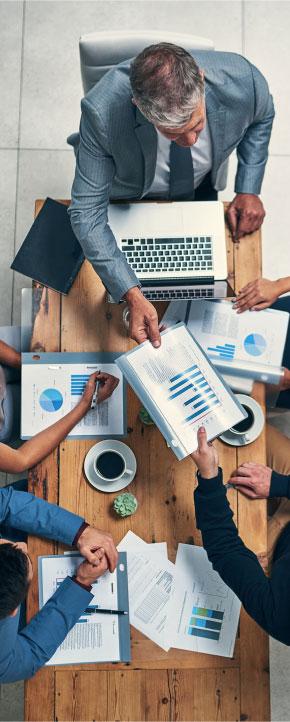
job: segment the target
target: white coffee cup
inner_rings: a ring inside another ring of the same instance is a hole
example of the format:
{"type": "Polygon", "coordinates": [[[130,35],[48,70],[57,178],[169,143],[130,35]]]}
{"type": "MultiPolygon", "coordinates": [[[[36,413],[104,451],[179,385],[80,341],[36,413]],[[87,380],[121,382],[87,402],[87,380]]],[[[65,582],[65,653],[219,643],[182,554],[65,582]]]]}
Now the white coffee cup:
{"type": "Polygon", "coordinates": [[[122,452],[113,448],[109,448],[100,452],[94,459],[94,467],[96,474],[106,482],[109,483],[117,481],[125,476],[133,473],[132,470],[127,467],[126,459],[122,452]]]}

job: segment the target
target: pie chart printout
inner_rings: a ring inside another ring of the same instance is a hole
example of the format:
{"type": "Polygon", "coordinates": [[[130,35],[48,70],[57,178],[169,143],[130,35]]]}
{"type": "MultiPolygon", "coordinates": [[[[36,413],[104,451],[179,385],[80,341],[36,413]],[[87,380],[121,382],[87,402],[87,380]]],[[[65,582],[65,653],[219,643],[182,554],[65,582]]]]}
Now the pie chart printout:
{"type": "Polygon", "coordinates": [[[265,338],[261,334],[253,333],[246,336],[244,340],[244,346],[245,350],[249,355],[254,356],[261,356],[265,352],[267,345],[265,338]]]}
{"type": "Polygon", "coordinates": [[[63,397],[60,391],[54,388],[44,389],[39,398],[39,402],[41,407],[44,411],[50,412],[54,412],[59,410],[63,403],[63,397]]]}

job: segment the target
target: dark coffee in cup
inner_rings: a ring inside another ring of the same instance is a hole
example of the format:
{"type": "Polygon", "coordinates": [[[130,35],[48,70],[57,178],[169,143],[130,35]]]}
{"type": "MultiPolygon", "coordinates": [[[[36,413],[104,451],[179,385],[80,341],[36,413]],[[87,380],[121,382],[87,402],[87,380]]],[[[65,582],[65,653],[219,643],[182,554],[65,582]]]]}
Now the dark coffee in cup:
{"type": "Polygon", "coordinates": [[[104,479],[111,480],[118,478],[122,475],[125,469],[125,463],[123,458],[117,451],[109,450],[105,451],[98,456],[95,461],[95,466],[97,471],[104,479]]]}
{"type": "Polygon", "coordinates": [[[243,407],[247,414],[247,417],[243,419],[243,420],[239,422],[231,428],[231,431],[238,433],[246,433],[252,426],[254,422],[254,415],[252,411],[246,404],[242,404],[243,407]]]}

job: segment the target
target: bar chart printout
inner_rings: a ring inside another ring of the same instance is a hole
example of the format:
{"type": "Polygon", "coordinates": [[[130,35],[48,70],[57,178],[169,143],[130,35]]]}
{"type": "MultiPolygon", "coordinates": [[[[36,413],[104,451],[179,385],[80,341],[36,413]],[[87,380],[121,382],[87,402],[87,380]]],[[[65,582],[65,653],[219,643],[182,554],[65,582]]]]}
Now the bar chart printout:
{"type": "Polygon", "coordinates": [[[171,626],[170,639],[171,647],[221,656],[232,657],[234,648],[241,604],[235,594],[222,580],[217,572],[213,568],[204,549],[193,545],[179,544],[177,554],[175,568],[175,585],[169,612],[171,626]]]}
{"type": "Polygon", "coordinates": [[[168,400],[171,401],[178,399],[182,401],[185,411],[184,425],[198,421],[204,414],[220,404],[220,402],[215,392],[200,369],[197,364],[193,364],[183,372],[177,374],[170,379],[169,394],[168,400]]]}

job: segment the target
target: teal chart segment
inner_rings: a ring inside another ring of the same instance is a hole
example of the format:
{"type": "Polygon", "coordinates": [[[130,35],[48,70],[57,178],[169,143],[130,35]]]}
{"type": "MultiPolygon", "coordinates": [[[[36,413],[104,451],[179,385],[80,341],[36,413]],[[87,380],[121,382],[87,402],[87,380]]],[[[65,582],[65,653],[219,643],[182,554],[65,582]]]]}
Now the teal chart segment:
{"type": "Polygon", "coordinates": [[[54,412],[59,410],[63,403],[63,397],[61,393],[58,389],[53,388],[49,388],[44,390],[41,394],[39,398],[39,402],[41,407],[44,411],[50,412],[54,412]]]}
{"type": "Polygon", "coordinates": [[[224,612],[219,610],[214,610],[194,605],[192,609],[192,614],[189,622],[188,633],[191,636],[207,638],[212,640],[219,641],[223,622],[224,612]]]}
{"type": "Polygon", "coordinates": [[[244,348],[246,352],[250,355],[255,357],[263,355],[266,349],[267,345],[265,338],[261,334],[253,333],[246,336],[244,340],[244,348]]]}

